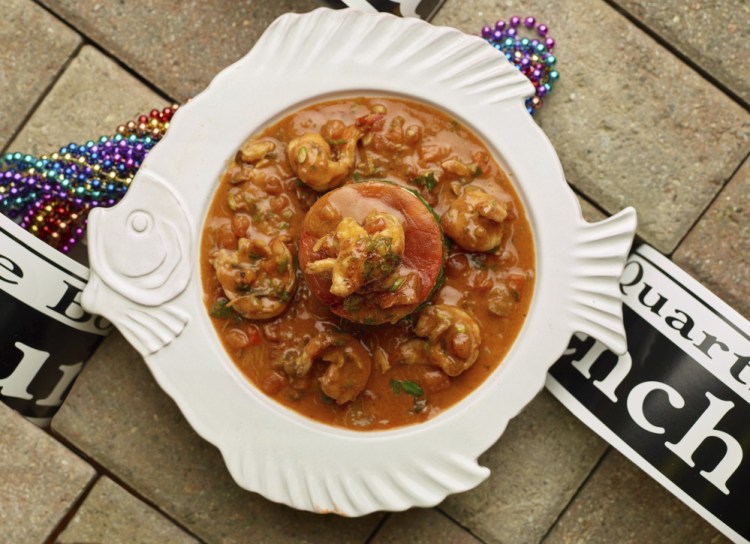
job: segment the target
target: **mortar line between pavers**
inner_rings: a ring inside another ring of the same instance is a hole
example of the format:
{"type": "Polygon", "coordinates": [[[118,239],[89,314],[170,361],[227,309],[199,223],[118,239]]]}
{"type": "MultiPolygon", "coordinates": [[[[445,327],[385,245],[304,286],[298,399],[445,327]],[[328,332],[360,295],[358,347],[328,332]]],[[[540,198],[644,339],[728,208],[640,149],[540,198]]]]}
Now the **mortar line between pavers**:
{"type": "Polygon", "coordinates": [[[615,3],[615,0],[601,0],[604,2],[649,36],[658,44],[669,52],[728,97],[738,105],[747,111],[750,111],[750,104],[710,73],[708,69],[691,60],[690,57],[671,44],[667,39],[663,37],[654,29],[623,7],[615,3]]]}
{"type": "Polygon", "coordinates": [[[98,482],[101,477],[101,473],[97,471],[94,477],[88,482],[88,486],[81,493],[73,503],[71,507],[65,515],[58,523],[48,537],[44,542],[46,544],[54,544],[56,540],[65,529],[88,497],[96,483],[98,482]]]}
{"type": "Polygon", "coordinates": [[[136,79],[142,84],[153,92],[159,95],[172,103],[180,103],[173,96],[145,77],[139,72],[96,40],[86,32],[69,21],[55,11],[40,2],[40,0],[31,0],[37,5],[68,28],[77,33],[84,41],[83,45],[91,46],[104,56],[111,60],[120,68],[136,79]]]}
{"type": "Polygon", "coordinates": [[[692,231],[703,218],[708,211],[719,198],[727,187],[745,165],[746,163],[750,162],[750,152],[748,152],[744,158],[740,161],[738,166],[734,170],[719,190],[708,203],[700,212],[694,221],[679,240],[673,251],[669,255],[670,259],[681,246],[692,231]]]}
{"type": "MultiPolygon", "coordinates": [[[[6,153],[15,140],[34,115],[39,107],[43,102],[68,68],[73,61],[79,54],[83,46],[82,40],[71,52],[67,59],[61,64],[59,69],[54,75],[47,86],[41,92],[14,131],[10,133],[6,144],[0,150],[0,154],[6,153]]],[[[80,34],[76,34],[81,38],[80,34]]]]}
{"type": "Polygon", "coordinates": [[[457,525],[472,536],[475,539],[482,544],[488,544],[485,540],[476,534],[468,527],[464,525],[459,521],[440,508],[440,505],[434,508],[437,512],[445,517],[449,520],[457,525]]]}
{"type": "Polygon", "coordinates": [[[556,518],[539,541],[539,544],[543,544],[564,515],[574,502],[599,468],[607,456],[613,451],[612,447],[608,445],[586,477],[583,480],[567,503],[558,514],[556,518]]]}
{"type": "Polygon", "coordinates": [[[375,537],[379,533],[386,522],[392,515],[390,512],[386,512],[381,518],[375,526],[371,532],[365,539],[362,544],[370,544],[375,537]]]}
{"type": "Polygon", "coordinates": [[[573,186],[571,183],[566,180],[570,188],[574,193],[579,198],[584,200],[598,211],[607,217],[613,215],[610,213],[602,206],[590,196],[585,193],[577,187],[573,186]]]}
{"type": "Polygon", "coordinates": [[[95,468],[100,477],[106,476],[133,496],[159,513],[172,523],[181,529],[188,535],[201,544],[208,544],[205,540],[183,524],[153,501],[147,498],[142,494],[130,485],[126,483],[118,476],[65,437],[56,432],[50,427],[49,434],[65,446],[72,450],[77,454],[85,461],[95,468]]]}

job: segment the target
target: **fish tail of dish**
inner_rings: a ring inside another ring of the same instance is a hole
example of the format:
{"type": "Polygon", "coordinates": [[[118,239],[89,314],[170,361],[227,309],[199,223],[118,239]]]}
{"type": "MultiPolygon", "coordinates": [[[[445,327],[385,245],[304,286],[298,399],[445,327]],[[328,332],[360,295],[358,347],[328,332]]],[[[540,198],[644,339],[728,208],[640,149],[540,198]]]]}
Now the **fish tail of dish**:
{"type": "Polygon", "coordinates": [[[132,308],[123,314],[113,318],[113,322],[131,344],[144,356],[157,352],[170,343],[183,331],[189,320],[188,316],[178,308],[165,306],[155,308],[142,308],[138,309],[132,308]]]}
{"type": "Polygon", "coordinates": [[[577,232],[578,240],[573,253],[573,300],[570,307],[575,330],[585,333],[599,340],[619,356],[628,351],[622,316],[622,300],[619,284],[620,279],[634,236],[637,223],[636,212],[633,208],[626,208],[610,218],[597,223],[589,223],[583,222],[577,232]]]}

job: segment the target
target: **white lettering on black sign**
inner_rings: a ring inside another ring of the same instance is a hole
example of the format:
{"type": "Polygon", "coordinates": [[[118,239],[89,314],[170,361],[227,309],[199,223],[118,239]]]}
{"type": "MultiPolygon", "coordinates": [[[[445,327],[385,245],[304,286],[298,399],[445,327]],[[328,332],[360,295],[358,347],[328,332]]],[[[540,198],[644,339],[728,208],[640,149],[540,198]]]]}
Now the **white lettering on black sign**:
{"type": "Polygon", "coordinates": [[[579,334],[574,335],[567,350],[550,371],[547,386],[566,406],[635,462],[730,537],[736,539],[750,539],[750,519],[746,511],[750,486],[750,464],[747,449],[750,445],[750,367],[750,324],[652,249],[643,246],[631,254],[621,281],[621,289],[625,299],[624,316],[630,352],[619,358],[592,338],[579,334]],[[663,269],[672,266],[669,274],[663,269]]]}
{"type": "Polygon", "coordinates": [[[80,305],[80,299],[88,274],[87,269],[64,256],[19,228],[8,219],[0,214],[0,400],[37,422],[43,423],[51,417],[60,405],[82,366],[112,326],[101,317],[88,314],[80,305]]]}

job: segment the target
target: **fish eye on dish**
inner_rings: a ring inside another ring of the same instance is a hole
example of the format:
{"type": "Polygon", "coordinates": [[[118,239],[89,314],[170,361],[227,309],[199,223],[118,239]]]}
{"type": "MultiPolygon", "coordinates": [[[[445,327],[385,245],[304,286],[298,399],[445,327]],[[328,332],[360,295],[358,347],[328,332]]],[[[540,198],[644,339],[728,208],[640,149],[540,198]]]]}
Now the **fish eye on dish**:
{"type": "Polygon", "coordinates": [[[358,430],[380,430],[418,423],[438,415],[476,389],[501,362],[522,327],[533,294],[535,259],[532,233],[521,200],[485,145],[464,125],[431,106],[404,99],[359,97],[321,102],[292,113],[252,136],[240,147],[221,178],[202,230],[201,266],[205,306],[228,355],[245,376],[269,397],[304,415],[326,424],[358,430]]]}

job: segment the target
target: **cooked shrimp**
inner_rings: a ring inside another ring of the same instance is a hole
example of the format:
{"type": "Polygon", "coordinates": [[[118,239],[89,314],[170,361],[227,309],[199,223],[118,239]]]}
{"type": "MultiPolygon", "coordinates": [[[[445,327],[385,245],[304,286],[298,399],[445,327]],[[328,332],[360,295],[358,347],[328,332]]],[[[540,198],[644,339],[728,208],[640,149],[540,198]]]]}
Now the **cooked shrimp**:
{"type": "Polygon", "coordinates": [[[504,224],[509,215],[505,205],[479,187],[466,186],[461,195],[453,201],[448,209],[441,218],[441,224],[445,234],[451,238],[462,248],[469,251],[488,251],[500,245],[504,230],[504,224]]]}
{"type": "Polygon", "coordinates": [[[355,164],[357,143],[364,133],[355,126],[349,126],[342,131],[340,139],[329,142],[319,133],[307,133],[290,141],[287,146],[287,157],[292,169],[302,182],[318,192],[324,192],[338,186],[352,173],[355,164]]]}
{"type": "Polygon", "coordinates": [[[356,292],[365,285],[385,278],[395,271],[405,250],[405,237],[403,227],[398,219],[391,214],[372,211],[365,218],[362,225],[350,217],[344,217],[334,231],[319,239],[313,249],[316,253],[322,249],[335,254],[335,258],[329,257],[311,262],[307,266],[305,272],[310,274],[331,273],[332,282],[330,292],[338,297],[346,297],[356,292]]]}
{"type": "Polygon", "coordinates": [[[275,150],[275,143],[268,141],[249,141],[241,147],[237,154],[238,161],[248,164],[256,163],[267,157],[267,156],[275,150]]]}
{"type": "Polygon", "coordinates": [[[420,348],[426,353],[429,363],[440,368],[448,375],[452,377],[457,376],[472,366],[477,359],[481,342],[480,328],[475,319],[461,309],[445,305],[434,305],[428,307],[420,313],[415,330],[416,335],[426,339],[427,343],[420,346],[416,340],[410,347],[412,351],[411,356],[416,363],[420,355],[420,348]]]}
{"type": "Polygon", "coordinates": [[[467,180],[472,178],[477,171],[477,166],[464,163],[458,159],[454,158],[451,158],[442,162],[441,166],[446,174],[451,174],[455,177],[467,180]]]}
{"type": "Polygon", "coordinates": [[[300,356],[285,363],[284,370],[291,378],[298,378],[305,377],[310,371],[314,362],[318,360],[330,363],[327,369],[319,380],[323,392],[329,397],[335,400],[337,404],[343,404],[356,398],[364,389],[370,376],[372,365],[371,357],[359,341],[349,334],[326,331],[313,338],[305,347],[300,356]]]}
{"type": "Polygon", "coordinates": [[[296,287],[296,277],[291,254],[286,244],[288,237],[281,235],[275,237],[268,243],[258,239],[240,238],[237,250],[222,249],[215,252],[211,258],[211,264],[215,268],[218,280],[225,294],[230,301],[228,305],[247,319],[266,319],[274,317],[282,313],[289,303],[296,287]]]}
{"type": "Polygon", "coordinates": [[[403,226],[399,220],[394,216],[388,213],[382,212],[371,211],[365,218],[362,225],[373,241],[382,240],[389,240],[388,244],[375,244],[375,249],[379,256],[386,257],[386,249],[399,255],[403,255],[405,247],[405,236],[403,226]]]}

